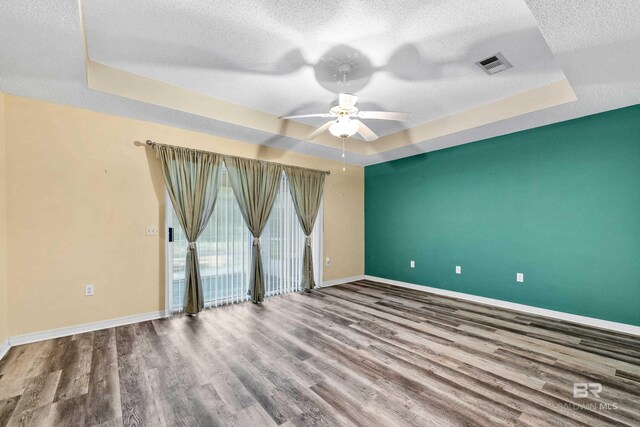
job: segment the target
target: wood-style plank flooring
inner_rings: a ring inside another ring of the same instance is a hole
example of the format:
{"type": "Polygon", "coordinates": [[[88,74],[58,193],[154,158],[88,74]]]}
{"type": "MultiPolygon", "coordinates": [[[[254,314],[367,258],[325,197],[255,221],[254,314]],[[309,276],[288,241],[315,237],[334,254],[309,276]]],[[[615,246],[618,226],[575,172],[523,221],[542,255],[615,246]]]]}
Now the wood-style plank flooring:
{"type": "Polygon", "coordinates": [[[291,294],[271,298],[261,306],[246,303],[209,310],[196,317],[179,316],[15,347],[0,362],[0,425],[131,426],[181,425],[294,426],[441,426],[458,425],[491,426],[507,425],[574,426],[640,425],[640,338],[415,291],[363,281],[317,290],[310,294],[291,294]],[[599,383],[602,387],[599,397],[573,398],[573,383],[599,383]]]}

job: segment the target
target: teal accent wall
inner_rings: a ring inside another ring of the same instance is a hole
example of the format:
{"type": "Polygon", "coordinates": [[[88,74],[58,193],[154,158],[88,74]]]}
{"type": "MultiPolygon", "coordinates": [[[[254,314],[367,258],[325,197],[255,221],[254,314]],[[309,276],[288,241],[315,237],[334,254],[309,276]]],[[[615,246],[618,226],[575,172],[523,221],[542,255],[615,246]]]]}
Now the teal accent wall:
{"type": "Polygon", "coordinates": [[[367,167],[365,171],[365,273],[370,275],[586,316],[640,326],[640,105],[621,109],[367,167]],[[525,283],[516,283],[516,272],[524,273],[525,283]],[[455,275],[455,265],[462,266],[462,275],[455,275]],[[410,260],[415,260],[416,268],[410,269],[410,260]]]}

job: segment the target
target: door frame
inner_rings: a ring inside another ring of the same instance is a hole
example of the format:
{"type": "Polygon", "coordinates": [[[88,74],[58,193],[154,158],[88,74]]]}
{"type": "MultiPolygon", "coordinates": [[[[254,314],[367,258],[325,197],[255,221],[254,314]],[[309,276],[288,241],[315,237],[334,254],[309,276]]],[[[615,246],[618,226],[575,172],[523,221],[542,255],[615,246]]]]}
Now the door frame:
{"type": "Polygon", "coordinates": [[[165,218],[164,222],[165,238],[165,317],[171,316],[173,313],[172,311],[173,303],[173,245],[169,238],[169,229],[173,227],[173,207],[171,201],[167,192],[165,192],[165,218]]]}

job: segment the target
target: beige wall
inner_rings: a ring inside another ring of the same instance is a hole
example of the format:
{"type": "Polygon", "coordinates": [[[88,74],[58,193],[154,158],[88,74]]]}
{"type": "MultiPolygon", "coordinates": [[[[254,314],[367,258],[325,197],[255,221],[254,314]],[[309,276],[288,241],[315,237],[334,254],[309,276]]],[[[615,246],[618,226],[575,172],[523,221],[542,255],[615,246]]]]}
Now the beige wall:
{"type": "Polygon", "coordinates": [[[5,95],[0,92],[0,345],[5,341],[8,336],[8,316],[7,293],[7,240],[6,217],[6,178],[5,146],[6,146],[4,118],[5,95]]]}
{"type": "Polygon", "coordinates": [[[145,225],[164,225],[164,189],[158,164],[151,150],[133,143],[150,139],[160,142],[332,171],[326,182],[324,228],[324,257],[331,257],[331,266],[324,269],[324,281],[363,274],[364,266],[364,172],[362,167],[350,166],[342,173],[340,163],[193,132],[180,129],[7,95],[5,99],[7,177],[8,270],[9,332],[14,335],[156,311],[164,309],[164,266],[165,236],[149,237],[144,235],[145,225]],[[95,284],[95,297],[83,297],[83,286],[88,283],[95,284]]]}

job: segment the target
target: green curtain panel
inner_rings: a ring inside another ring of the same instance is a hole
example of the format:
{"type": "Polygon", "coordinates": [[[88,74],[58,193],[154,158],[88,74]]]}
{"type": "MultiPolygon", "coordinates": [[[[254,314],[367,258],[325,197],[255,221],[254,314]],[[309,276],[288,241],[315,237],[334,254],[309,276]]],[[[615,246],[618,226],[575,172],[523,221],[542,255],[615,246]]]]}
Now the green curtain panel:
{"type": "Polygon", "coordinates": [[[303,254],[303,263],[301,283],[302,287],[306,290],[312,290],[315,286],[312,255],[311,235],[317,218],[322,198],[326,173],[321,171],[306,170],[285,166],[284,169],[288,179],[290,192],[299,222],[306,236],[303,254]]]}
{"type": "Polygon", "coordinates": [[[260,238],[271,211],[278,192],[282,169],[281,165],[234,157],[225,157],[224,161],[228,172],[229,180],[245,222],[253,235],[252,264],[250,276],[249,293],[254,303],[258,303],[264,301],[264,288],[260,238]]]}
{"type": "Polygon", "coordinates": [[[214,210],[219,188],[222,159],[218,154],[196,151],[177,147],[155,144],[156,155],[161,161],[164,181],[177,217],[189,243],[186,258],[185,273],[186,292],[184,310],[190,314],[196,314],[204,308],[204,303],[196,241],[208,223],[214,210]]]}

